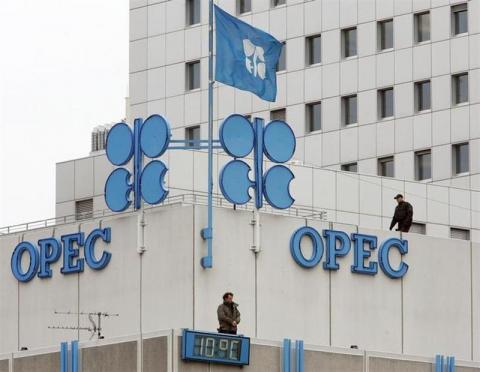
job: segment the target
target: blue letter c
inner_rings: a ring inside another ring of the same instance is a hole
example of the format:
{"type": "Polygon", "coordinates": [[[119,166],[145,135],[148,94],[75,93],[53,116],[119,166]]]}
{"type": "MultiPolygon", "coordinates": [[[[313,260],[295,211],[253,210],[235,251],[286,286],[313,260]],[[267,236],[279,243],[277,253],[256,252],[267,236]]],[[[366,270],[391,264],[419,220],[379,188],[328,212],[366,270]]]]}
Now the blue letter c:
{"type": "Polygon", "coordinates": [[[390,263],[389,258],[389,253],[391,248],[397,248],[401,255],[404,255],[408,253],[408,241],[395,238],[390,238],[383,242],[380,248],[379,253],[379,264],[383,272],[389,277],[393,279],[398,279],[403,277],[407,273],[409,266],[402,261],[399,266],[397,270],[393,269],[390,263]]]}

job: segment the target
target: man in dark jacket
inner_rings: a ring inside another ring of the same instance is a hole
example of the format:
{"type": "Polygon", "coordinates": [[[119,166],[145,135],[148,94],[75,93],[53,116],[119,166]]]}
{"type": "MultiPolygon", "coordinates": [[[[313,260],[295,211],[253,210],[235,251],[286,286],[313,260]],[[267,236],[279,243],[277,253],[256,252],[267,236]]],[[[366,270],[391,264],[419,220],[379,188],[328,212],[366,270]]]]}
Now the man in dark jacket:
{"type": "Polygon", "coordinates": [[[237,327],[240,322],[240,313],[238,309],[238,304],[233,301],[233,294],[230,292],[228,292],[223,295],[223,303],[218,306],[217,312],[219,324],[218,332],[220,333],[237,334],[237,327]]]}
{"type": "Polygon", "coordinates": [[[403,195],[399,194],[395,196],[395,198],[398,204],[395,210],[394,215],[391,222],[390,231],[398,222],[398,227],[395,231],[408,232],[412,224],[413,214],[413,208],[411,204],[403,200],[403,195]]]}

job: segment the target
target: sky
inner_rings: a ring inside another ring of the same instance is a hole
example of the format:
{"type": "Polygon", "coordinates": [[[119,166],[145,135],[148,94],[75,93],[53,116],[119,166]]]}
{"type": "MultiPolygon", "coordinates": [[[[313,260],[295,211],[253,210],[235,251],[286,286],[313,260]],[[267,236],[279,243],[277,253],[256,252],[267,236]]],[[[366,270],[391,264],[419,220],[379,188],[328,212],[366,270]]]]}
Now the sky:
{"type": "Polygon", "coordinates": [[[85,156],[90,152],[90,133],[95,126],[118,121],[125,117],[125,98],[128,93],[128,0],[0,0],[0,227],[55,217],[55,163],[85,156]]]}

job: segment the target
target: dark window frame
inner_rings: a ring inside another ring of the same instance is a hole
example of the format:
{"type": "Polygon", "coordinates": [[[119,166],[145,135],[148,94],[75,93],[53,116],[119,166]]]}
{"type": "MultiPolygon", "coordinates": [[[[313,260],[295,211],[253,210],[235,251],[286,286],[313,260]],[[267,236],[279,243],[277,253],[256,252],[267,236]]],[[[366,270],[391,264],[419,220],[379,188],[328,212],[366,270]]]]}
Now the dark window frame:
{"type": "Polygon", "coordinates": [[[342,52],[341,54],[343,59],[352,58],[357,56],[358,54],[358,38],[357,27],[349,27],[351,28],[342,29],[341,32],[341,39],[342,37],[341,44],[342,52]],[[349,45],[351,44],[350,40],[350,36],[352,31],[354,31],[354,41],[352,49],[350,51],[349,45]]]}
{"type": "Polygon", "coordinates": [[[197,25],[201,23],[201,0],[186,0],[186,22],[187,26],[192,26],[197,25]]]}
{"type": "Polygon", "coordinates": [[[353,95],[343,96],[341,100],[342,122],[345,127],[347,126],[354,125],[358,123],[358,98],[357,94],[351,94],[353,95]],[[351,99],[355,99],[355,112],[351,111],[351,99]]]}
{"type": "Polygon", "coordinates": [[[421,12],[414,14],[414,37],[415,43],[420,43],[427,42],[431,40],[431,24],[430,11],[423,11],[425,12],[421,12]],[[424,16],[428,15],[428,36],[425,36],[426,32],[422,32],[423,27],[419,27],[423,24],[424,16]],[[429,38],[424,38],[427,37],[429,38]]]}
{"type": "Polygon", "coordinates": [[[468,15],[468,3],[464,3],[451,6],[451,35],[454,36],[466,34],[469,32],[468,15]],[[466,24],[461,24],[465,27],[460,28],[460,20],[461,22],[460,16],[465,17],[466,24]]]}
{"type": "Polygon", "coordinates": [[[307,127],[306,129],[307,133],[310,133],[322,130],[322,104],[321,100],[316,102],[306,103],[306,119],[307,127]],[[314,119],[315,114],[314,110],[317,106],[319,107],[320,121],[319,125],[314,125],[317,123],[314,119]]]}
{"type": "Polygon", "coordinates": [[[383,157],[378,159],[378,175],[382,177],[387,177],[394,178],[395,174],[395,169],[394,156],[386,156],[388,157],[383,157]],[[384,166],[388,163],[392,163],[392,174],[390,175],[387,174],[389,169],[384,166]]]}
{"type": "Polygon", "coordinates": [[[378,90],[378,118],[381,120],[389,118],[394,117],[395,113],[395,105],[394,88],[392,87],[386,87],[388,88],[383,88],[378,90]],[[387,110],[386,102],[387,96],[386,97],[387,92],[391,92],[391,115],[389,109],[387,110]]]}
{"type": "Polygon", "coordinates": [[[414,93],[415,101],[415,112],[421,112],[431,110],[431,80],[421,80],[423,81],[418,81],[414,83],[414,87],[415,91],[414,93]],[[428,105],[426,97],[424,97],[425,93],[423,86],[428,83],[428,105]]]}
{"type": "Polygon", "coordinates": [[[464,73],[460,73],[452,75],[452,102],[454,105],[458,105],[466,103],[470,102],[469,101],[469,76],[468,72],[462,72],[464,73]],[[464,78],[465,76],[466,78],[466,96],[464,100],[460,100],[462,95],[459,89],[460,89],[461,83],[460,79],[464,78]]]}
{"type": "Polygon", "coordinates": [[[461,143],[453,144],[453,160],[452,158],[453,172],[454,176],[462,175],[470,173],[470,153],[469,142],[463,142],[461,143]],[[462,155],[462,148],[466,148],[466,159],[461,163],[460,155],[462,155]]]}
{"type": "Polygon", "coordinates": [[[191,143],[186,141],[199,140],[201,139],[201,129],[200,125],[193,125],[195,126],[190,126],[185,128],[185,142],[186,140],[185,146],[192,149],[199,148],[200,144],[198,143],[191,143]],[[195,135],[198,134],[198,136],[195,135]]]}
{"type": "Polygon", "coordinates": [[[317,35],[313,35],[306,37],[306,66],[310,66],[322,63],[322,41],[321,34],[315,34],[317,35]],[[317,54],[318,53],[313,53],[314,49],[316,50],[315,45],[317,44],[315,44],[317,40],[318,40],[320,44],[319,57],[318,62],[316,58],[317,54]]]}
{"type": "Polygon", "coordinates": [[[187,91],[191,91],[196,90],[201,88],[201,61],[199,60],[194,60],[196,61],[191,61],[186,63],[186,89],[187,91]],[[192,72],[193,74],[198,73],[198,76],[196,80],[195,76],[193,76],[192,77],[192,72]],[[194,66],[198,66],[198,70],[196,71],[194,66]]]}
{"type": "Polygon", "coordinates": [[[247,14],[252,12],[252,0],[237,0],[237,14],[240,15],[247,14]],[[245,9],[248,8],[248,10],[245,9]]]}
{"type": "Polygon", "coordinates": [[[345,172],[358,173],[358,162],[352,162],[350,163],[342,164],[341,166],[341,170],[345,172]],[[351,170],[351,166],[352,167],[356,168],[353,170],[351,170]]]}
{"type": "Polygon", "coordinates": [[[426,149],[428,150],[423,150],[415,152],[414,157],[415,155],[414,161],[415,181],[424,181],[432,179],[432,154],[430,149],[426,149]],[[424,169],[425,162],[423,156],[429,156],[429,167],[424,169]],[[426,170],[428,169],[428,173],[426,170]]]}
{"type": "Polygon", "coordinates": [[[394,48],[394,23],[393,19],[386,19],[377,22],[378,31],[378,51],[390,50],[394,48]],[[391,23],[391,36],[387,35],[387,32],[386,25],[391,23]],[[388,40],[390,45],[386,45],[388,40]]]}

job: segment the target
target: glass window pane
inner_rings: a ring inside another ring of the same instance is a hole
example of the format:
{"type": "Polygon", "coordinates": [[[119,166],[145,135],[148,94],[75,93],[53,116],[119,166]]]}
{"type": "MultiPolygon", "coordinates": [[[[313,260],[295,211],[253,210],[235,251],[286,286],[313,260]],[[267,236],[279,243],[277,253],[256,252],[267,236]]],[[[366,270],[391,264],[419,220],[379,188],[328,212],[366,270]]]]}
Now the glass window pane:
{"type": "Polygon", "coordinates": [[[357,122],[357,96],[355,95],[356,96],[344,97],[343,100],[343,104],[345,125],[352,124],[357,122]]]}
{"type": "MultiPolygon", "coordinates": [[[[200,126],[196,126],[187,128],[186,129],[185,137],[187,141],[196,141],[200,140],[200,126]]],[[[188,142],[186,147],[190,147],[195,148],[199,147],[199,143],[192,142],[188,142]]]]}
{"type": "Polygon", "coordinates": [[[418,111],[426,110],[430,109],[431,105],[430,90],[430,82],[428,81],[426,82],[416,83],[417,112],[418,111]]]}
{"type": "Polygon", "coordinates": [[[308,131],[310,132],[318,130],[322,129],[321,128],[321,103],[313,103],[315,104],[310,104],[307,106],[308,116],[308,131]]]}
{"type": "Polygon", "coordinates": [[[250,12],[251,10],[251,0],[240,0],[239,11],[240,14],[250,12]]]}
{"type": "Polygon", "coordinates": [[[431,154],[428,150],[428,152],[424,152],[416,154],[416,176],[417,180],[422,180],[431,179],[431,154]]]}
{"type": "Polygon", "coordinates": [[[286,42],[282,42],[283,46],[281,50],[281,52],[276,68],[277,71],[282,71],[286,70],[286,42]]]}
{"type": "Polygon", "coordinates": [[[279,110],[274,110],[270,112],[270,120],[280,120],[285,121],[286,117],[286,110],[284,109],[277,109],[279,110]]]}
{"type": "Polygon", "coordinates": [[[454,95],[454,102],[457,104],[465,102],[469,101],[468,100],[468,74],[464,74],[460,75],[454,76],[454,86],[455,90],[454,95]]]}
{"type": "Polygon", "coordinates": [[[454,10],[455,35],[468,32],[468,16],[467,9],[462,9],[464,10],[457,10],[459,11],[454,10]]]}
{"type": "Polygon", "coordinates": [[[430,13],[425,13],[421,14],[417,14],[416,17],[416,40],[417,42],[421,42],[430,40],[430,13]]]}
{"type": "Polygon", "coordinates": [[[191,25],[195,24],[200,23],[200,0],[188,0],[187,6],[188,16],[188,24],[191,25]]]}
{"type": "Polygon", "coordinates": [[[273,0],[273,5],[275,6],[284,5],[286,0],[273,0]]]}
{"type": "Polygon", "coordinates": [[[455,146],[456,151],[455,152],[455,163],[456,169],[455,167],[456,174],[468,172],[469,170],[469,151],[468,144],[461,144],[455,146]]]}
{"type": "Polygon", "coordinates": [[[188,90],[191,90],[200,88],[200,62],[196,61],[198,62],[194,62],[187,64],[187,86],[188,90]]]}
{"type": "Polygon", "coordinates": [[[380,26],[381,36],[381,50],[386,49],[393,48],[393,22],[394,21],[391,20],[387,21],[381,22],[380,26]]]}
{"type": "Polygon", "coordinates": [[[354,29],[345,30],[343,31],[344,39],[344,58],[354,56],[357,54],[357,45],[356,28],[352,28],[354,29]]]}
{"type": "Polygon", "coordinates": [[[322,62],[321,61],[321,36],[316,36],[312,37],[307,38],[307,46],[308,50],[307,51],[308,63],[309,65],[322,62]]]}
{"type": "Polygon", "coordinates": [[[350,164],[345,164],[341,166],[342,171],[353,172],[357,172],[358,169],[357,164],[358,163],[352,163],[350,164]]]}
{"type": "Polygon", "coordinates": [[[388,157],[390,158],[380,159],[379,162],[380,172],[380,176],[389,177],[394,177],[394,162],[393,157],[388,157]]]}
{"type": "Polygon", "coordinates": [[[393,93],[393,89],[386,89],[381,91],[380,97],[381,101],[381,118],[383,118],[390,117],[394,115],[393,100],[394,98],[393,93]]]}

